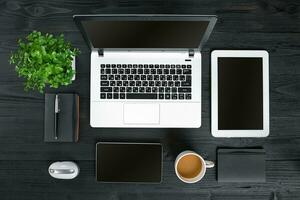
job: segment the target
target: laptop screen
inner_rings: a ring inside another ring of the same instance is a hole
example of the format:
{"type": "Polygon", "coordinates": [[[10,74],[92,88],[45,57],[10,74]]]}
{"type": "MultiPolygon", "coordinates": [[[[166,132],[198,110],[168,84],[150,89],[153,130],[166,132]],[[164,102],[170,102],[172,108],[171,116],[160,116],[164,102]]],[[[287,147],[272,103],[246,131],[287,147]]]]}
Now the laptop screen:
{"type": "Polygon", "coordinates": [[[163,19],[155,19],[141,20],[137,18],[131,18],[128,20],[121,19],[101,18],[78,17],[80,22],[81,30],[92,48],[171,48],[198,48],[203,41],[207,39],[216,20],[214,17],[192,18],[193,19],[179,17],[169,18],[165,20],[163,19]],[[210,24],[210,22],[214,22],[210,24]]]}

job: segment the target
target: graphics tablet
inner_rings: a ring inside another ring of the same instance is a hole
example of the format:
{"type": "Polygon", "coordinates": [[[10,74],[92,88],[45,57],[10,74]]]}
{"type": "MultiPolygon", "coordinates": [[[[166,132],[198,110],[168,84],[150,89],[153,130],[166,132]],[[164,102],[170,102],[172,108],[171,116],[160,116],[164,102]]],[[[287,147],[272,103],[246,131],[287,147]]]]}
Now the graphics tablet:
{"type": "Polygon", "coordinates": [[[162,175],[162,145],[157,143],[126,143],[104,142],[100,142],[96,144],[96,175],[97,181],[104,182],[114,182],[151,183],[160,183],[162,175]]]}
{"type": "Polygon", "coordinates": [[[269,57],[267,51],[245,50],[214,50],[211,55],[211,87],[212,91],[211,96],[211,115],[212,135],[215,137],[265,137],[269,135],[269,57]]]}

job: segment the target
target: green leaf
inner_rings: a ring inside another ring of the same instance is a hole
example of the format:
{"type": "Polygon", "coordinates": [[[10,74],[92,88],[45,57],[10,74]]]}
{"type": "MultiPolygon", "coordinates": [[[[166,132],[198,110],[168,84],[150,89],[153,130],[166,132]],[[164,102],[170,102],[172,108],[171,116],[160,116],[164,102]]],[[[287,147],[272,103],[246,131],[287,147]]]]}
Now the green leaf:
{"type": "Polygon", "coordinates": [[[65,41],[63,34],[56,36],[48,33],[44,34],[37,31],[32,31],[28,36],[23,39],[18,39],[18,43],[19,47],[16,51],[12,53],[9,59],[9,63],[15,65],[15,69],[18,75],[26,79],[24,86],[25,91],[32,90],[37,90],[42,93],[47,85],[53,88],[57,88],[62,85],[68,85],[72,82],[72,78],[75,72],[72,69],[71,65],[73,56],[77,56],[80,52],[78,48],[73,48],[69,42],[65,41]]]}

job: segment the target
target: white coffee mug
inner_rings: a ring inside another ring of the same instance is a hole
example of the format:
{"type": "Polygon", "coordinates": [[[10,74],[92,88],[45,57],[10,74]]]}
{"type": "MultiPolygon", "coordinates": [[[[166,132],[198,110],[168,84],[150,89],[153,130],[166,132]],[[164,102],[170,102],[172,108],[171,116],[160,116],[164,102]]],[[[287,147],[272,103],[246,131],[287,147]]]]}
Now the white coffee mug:
{"type": "Polygon", "coordinates": [[[204,176],[207,168],[213,168],[215,164],[211,161],[207,161],[203,159],[200,155],[195,152],[188,150],[181,152],[177,157],[175,161],[175,172],[178,178],[182,181],[186,183],[195,183],[201,180],[204,176]],[[196,156],[200,159],[202,166],[201,170],[200,171],[197,176],[196,176],[192,178],[188,178],[181,176],[179,172],[178,171],[178,164],[181,158],[188,155],[192,155],[196,156]]]}

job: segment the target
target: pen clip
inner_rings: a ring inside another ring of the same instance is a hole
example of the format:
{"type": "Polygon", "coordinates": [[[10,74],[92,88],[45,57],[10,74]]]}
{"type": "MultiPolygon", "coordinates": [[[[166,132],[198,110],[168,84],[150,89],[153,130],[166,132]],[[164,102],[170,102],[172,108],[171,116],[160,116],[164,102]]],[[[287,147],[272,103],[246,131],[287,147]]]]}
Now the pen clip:
{"type": "Polygon", "coordinates": [[[57,94],[55,96],[55,113],[59,113],[60,112],[59,103],[59,98],[57,94]]]}

